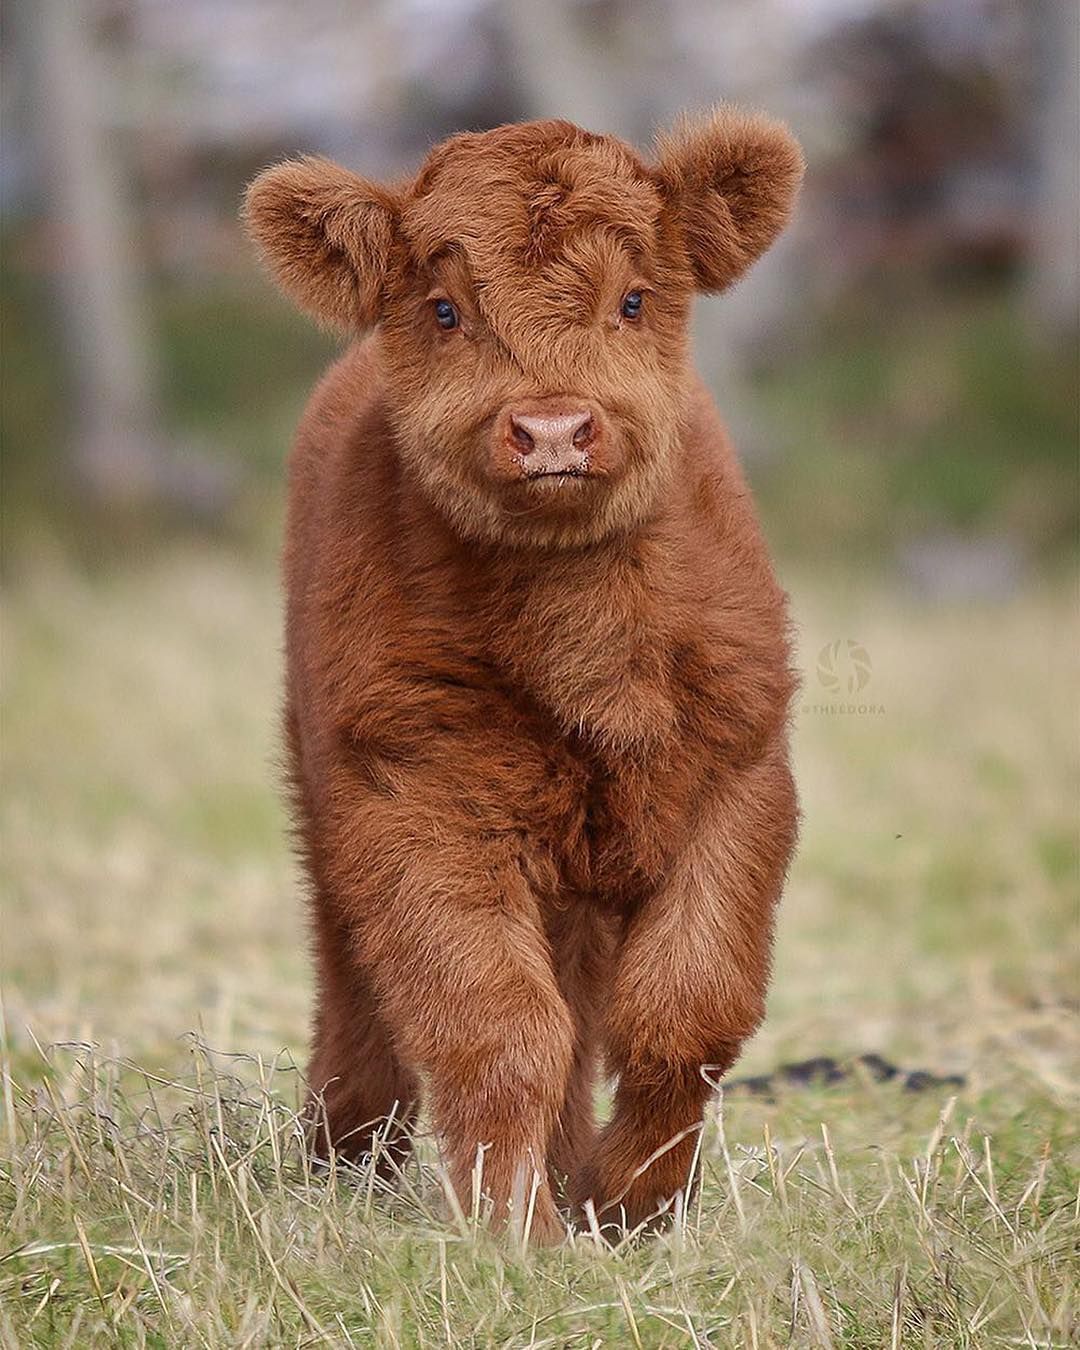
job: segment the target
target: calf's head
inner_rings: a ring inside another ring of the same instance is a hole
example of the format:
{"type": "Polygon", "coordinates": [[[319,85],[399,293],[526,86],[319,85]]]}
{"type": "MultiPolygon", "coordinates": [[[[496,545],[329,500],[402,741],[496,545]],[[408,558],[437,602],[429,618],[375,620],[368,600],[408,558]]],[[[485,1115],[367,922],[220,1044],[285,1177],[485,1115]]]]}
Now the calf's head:
{"type": "Polygon", "coordinates": [[[356,334],[375,326],[389,412],[403,466],[461,534],[521,546],[587,543],[646,519],[673,473],[687,387],[687,326],[692,293],[725,289],[772,243],[788,217],[803,165],[797,145],[778,122],[721,108],[660,138],[651,162],[614,137],[592,135],[564,121],[537,122],[460,135],[435,148],[413,180],[391,186],[377,185],[320,158],[286,162],[263,173],[249,188],[245,212],[249,228],[283,290],[318,320],[356,334]]]}

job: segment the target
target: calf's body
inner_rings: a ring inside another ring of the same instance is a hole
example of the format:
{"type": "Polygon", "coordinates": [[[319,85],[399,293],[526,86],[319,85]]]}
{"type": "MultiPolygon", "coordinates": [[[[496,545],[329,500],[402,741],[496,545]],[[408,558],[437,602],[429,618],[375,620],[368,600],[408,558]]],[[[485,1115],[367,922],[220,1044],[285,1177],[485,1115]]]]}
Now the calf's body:
{"type": "Polygon", "coordinates": [[[781,228],[799,174],[798,152],[776,124],[723,111],[666,142],[654,167],[617,142],[559,123],[529,124],[449,141],[409,184],[385,190],[316,160],[281,166],[254,183],[248,202],[250,226],[285,288],[310,309],[360,334],[319,386],[303,419],[291,460],[287,536],[287,736],[298,831],[311,884],[319,997],[310,1074],[325,1141],[352,1157],[371,1151],[374,1132],[400,1158],[423,1092],[456,1188],[467,1208],[480,1148],[482,1187],[496,1217],[551,1241],[562,1231],[557,1202],[593,1203],[602,1224],[635,1225],[670,1208],[685,1185],[706,1098],[762,1017],[774,915],[795,837],[796,803],[786,750],[790,676],[784,597],[774,580],[743,477],[708,397],[688,366],[684,336],[690,292],[724,286],[781,228]],[[596,1128],[592,1090],[601,1071],[618,1076],[612,1120],[596,1128]]]}

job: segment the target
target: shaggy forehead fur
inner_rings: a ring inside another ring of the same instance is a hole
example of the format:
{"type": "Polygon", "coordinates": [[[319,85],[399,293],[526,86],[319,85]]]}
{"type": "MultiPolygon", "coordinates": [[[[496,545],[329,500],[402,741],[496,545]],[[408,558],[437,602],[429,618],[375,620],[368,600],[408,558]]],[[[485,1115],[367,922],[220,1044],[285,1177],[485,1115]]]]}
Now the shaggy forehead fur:
{"type": "Polygon", "coordinates": [[[552,120],[457,136],[437,148],[422,169],[401,215],[401,230],[419,264],[429,266],[447,256],[463,262],[484,318],[500,326],[510,322],[519,303],[527,302],[535,322],[535,304],[541,296],[562,315],[587,322],[613,279],[647,279],[648,262],[655,249],[662,199],[644,164],[620,141],[586,132],[567,122],[552,120]]]}
{"type": "Polygon", "coordinates": [[[379,323],[404,282],[424,284],[441,260],[455,260],[486,321],[521,312],[527,299],[533,321],[549,309],[566,324],[588,320],[619,282],[661,285],[669,292],[723,291],[769,247],[787,220],[803,169],[799,148],[785,128],[771,119],[721,106],[701,116],[685,118],[658,140],[648,163],[624,142],[584,131],[565,121],[541,121],[461,135],[435,147],[416,177],[393,188],[376,184],[322,159],[302,158],[267,169],[248,189],[245,211],[248,228],[285,292],[319,321],[356,333],[379,323]]]}

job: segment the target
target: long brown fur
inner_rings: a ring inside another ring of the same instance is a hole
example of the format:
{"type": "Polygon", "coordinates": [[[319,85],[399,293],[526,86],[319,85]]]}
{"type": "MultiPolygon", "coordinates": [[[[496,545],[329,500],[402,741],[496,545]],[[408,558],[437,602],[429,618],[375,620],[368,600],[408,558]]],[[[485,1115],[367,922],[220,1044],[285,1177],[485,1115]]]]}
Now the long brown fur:
{"type": "Polygon", "coordinates": [[[457,136],[433,150],[414,180],[388,188],[312,158],[270,168],[249,188],[246,222],[283,289],[317,318],[368,338],[355,343],[324,377],[303,418],[291,460],[287,536],[287,731],[298,830],[311,883],[319,988],[310,1079],[327,1138],[346,1155],[365,1156],[378,1129],[391,1156],[402,1157],[423,1090],[456,1188],[467,1209],[477,1154],[496,1221],[520,1226],[534,1185],[532,1236],[552,1242],[563,1232],[556,1199],[593,1203],[601,1222],[633,1226],[670,1208],[685,1185],[710,1084],[729,1067],[762,1018],[775,910],[796,836],[797,804],[788,761],[787,718],[793,686],[784,608],[740,469],[686,350],[692,292],[727,286],[771,243],[787,219],[802,170],[799,149],[780,124],[723,108],[662,138],[653,164],[619,141],[552,120],[457,136]],[[525,412],[589,417],[581,471],[554,477],[528,473],[517,422],[525,412]],[[613,1119],[597,1130],[592,1089],[602,1062],[618,1079],[613,1119]],[[454,304],[461,323],[445,332],[434,317],[437,299],[454,304]],[[640,319],[621,314],[630,291],[644,296],[640,319]]]}

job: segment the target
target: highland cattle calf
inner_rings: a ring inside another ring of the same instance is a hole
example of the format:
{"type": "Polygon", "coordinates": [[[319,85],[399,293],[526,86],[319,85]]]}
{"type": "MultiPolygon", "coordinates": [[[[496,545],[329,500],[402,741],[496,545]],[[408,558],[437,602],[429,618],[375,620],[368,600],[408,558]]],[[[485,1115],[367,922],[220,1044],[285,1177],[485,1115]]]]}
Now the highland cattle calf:
{"type": "Polygon", "coordinates": [[[549,1243],[561,1237],[560,1202],[576,1212],[591,1199],[601,1224],[633,1227],[669,1211],[685,1186],[710,1088],[763,1018],[774,914],[797,831],[786,727],[793,688],[785,609],[737,460],[687,354],[692,294],[725,289],[769,246],[786,222],[802,171],[799,149],[779,123],[722,108],[663,137],[648,160],[620,141],[551,120],[456,136],[433,150],[415,177],[386,187],[316,158],[287,162],[264,172],[248,190],[246,222],[278,284],[302,309],[358,339],[324,377],[305,412],[291,460],[286,550],[287,739],[298,831],[311,889],[319,987],[310,1080],[325,1146],[362,1158],[377,1144],[400,1160],[423,1091],[453,1182],[467,1210],[477,1156],[494,1219],[549,1243]],[[597,1128],[592,1091],[601,1066],[618,1078],[611,1121],[597,1128]]]}

